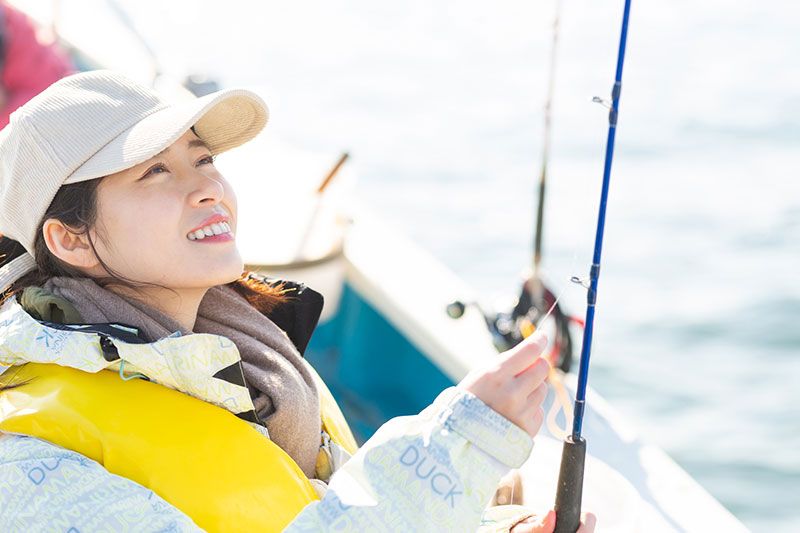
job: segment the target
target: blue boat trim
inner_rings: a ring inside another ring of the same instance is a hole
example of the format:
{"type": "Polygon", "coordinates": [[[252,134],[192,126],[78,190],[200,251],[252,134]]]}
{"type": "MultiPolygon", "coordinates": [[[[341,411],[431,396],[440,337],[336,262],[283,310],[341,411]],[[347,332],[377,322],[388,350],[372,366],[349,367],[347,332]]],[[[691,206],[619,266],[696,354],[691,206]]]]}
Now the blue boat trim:
{"type": "Polygon", "coordinates": [[[442,390],[455,384],[358,292],[350,284],[345,283],[338,311],[333,318],[318,326],[306,350],[306,357],[326,383],[339,404],[357,439],[362,442],[371,436],[384,422],[393,417],[418,413],[430,404],[442,390]]]}

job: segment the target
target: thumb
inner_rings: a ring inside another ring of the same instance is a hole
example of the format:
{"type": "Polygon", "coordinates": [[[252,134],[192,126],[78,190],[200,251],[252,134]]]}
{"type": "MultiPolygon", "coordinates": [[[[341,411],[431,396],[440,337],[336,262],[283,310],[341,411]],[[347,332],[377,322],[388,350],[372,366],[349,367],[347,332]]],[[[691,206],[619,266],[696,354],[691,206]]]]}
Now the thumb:
{"type": "Polygon", "coordinates": [[[553,533],[555,528],[556,518],[555,512],[551,510],[543,517],[537,519],[537,517],[533,516],[517,524],[510,529],[511,533],[553,533]]]}
{"type": "Polygon", "coordinates": [[[535,533],[553,533],[555,528],[556,520],[556,515],[555,511],[551,510],[545,516],[542,520],[540,524],[537,529],[534,529],[535,533]]]}

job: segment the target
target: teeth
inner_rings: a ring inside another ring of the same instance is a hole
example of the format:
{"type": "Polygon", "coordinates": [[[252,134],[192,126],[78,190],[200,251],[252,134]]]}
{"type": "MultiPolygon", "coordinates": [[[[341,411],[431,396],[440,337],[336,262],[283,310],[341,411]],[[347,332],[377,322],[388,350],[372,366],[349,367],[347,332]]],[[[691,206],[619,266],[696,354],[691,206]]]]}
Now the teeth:
{"type": "Polygon", "coordinates": [[[207,236],[219,235],[225,233],[233,233],[228,222],[219,222],[202,228],[188,234],[187,237],[190,240],[201,240],[207,236]]]}

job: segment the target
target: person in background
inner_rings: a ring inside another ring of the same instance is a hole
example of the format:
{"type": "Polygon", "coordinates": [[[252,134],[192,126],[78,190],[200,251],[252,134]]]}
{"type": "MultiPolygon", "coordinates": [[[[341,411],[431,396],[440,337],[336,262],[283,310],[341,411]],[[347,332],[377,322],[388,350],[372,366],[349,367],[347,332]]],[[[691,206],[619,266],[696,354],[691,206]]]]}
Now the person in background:
{"type": "Polygon", "coordinates": [[[53,42],[47,42],[31,20],[23,13],[0,0],[0,129],[8,124],[10,114],[33,97],[56,81],[74,72],[74,68],[67,54],[53,42]]]}

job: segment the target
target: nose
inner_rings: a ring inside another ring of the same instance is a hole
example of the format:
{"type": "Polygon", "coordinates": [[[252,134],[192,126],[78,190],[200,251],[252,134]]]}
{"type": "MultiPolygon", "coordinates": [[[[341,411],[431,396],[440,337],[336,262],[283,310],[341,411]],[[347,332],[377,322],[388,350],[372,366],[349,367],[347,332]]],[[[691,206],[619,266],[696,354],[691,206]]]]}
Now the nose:
{"type": "Polygon", "coordinates": [[[192,206],[202,206],[215,205],[223,199],[225,191],[224,187],[221,181],[196,170],[193,171],[194,177],[192,181],[192,188],[189,199],[192,206]]]}

